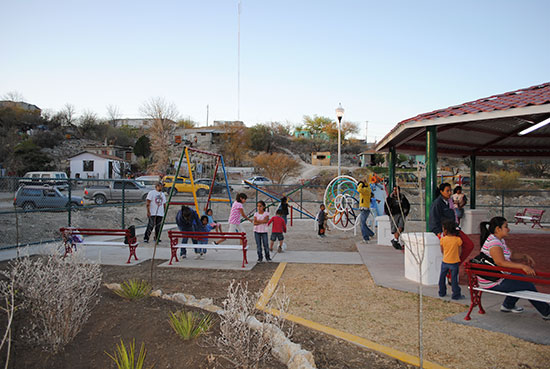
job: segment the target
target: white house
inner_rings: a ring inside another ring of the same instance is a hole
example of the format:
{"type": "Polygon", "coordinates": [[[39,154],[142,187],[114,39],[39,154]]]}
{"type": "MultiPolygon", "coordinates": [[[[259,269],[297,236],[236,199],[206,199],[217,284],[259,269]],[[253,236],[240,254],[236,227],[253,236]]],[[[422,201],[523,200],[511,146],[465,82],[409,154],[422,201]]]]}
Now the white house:
{"type": "Polygon", "coordinates": [[[90,178],[101,179],[122,178],[123,172],[128,170],[129,166],[127,162],[119,157],[88,152],[82,152],[69,158],[70,164],[70,178],[81,178],[85,179],[90,178]]]}

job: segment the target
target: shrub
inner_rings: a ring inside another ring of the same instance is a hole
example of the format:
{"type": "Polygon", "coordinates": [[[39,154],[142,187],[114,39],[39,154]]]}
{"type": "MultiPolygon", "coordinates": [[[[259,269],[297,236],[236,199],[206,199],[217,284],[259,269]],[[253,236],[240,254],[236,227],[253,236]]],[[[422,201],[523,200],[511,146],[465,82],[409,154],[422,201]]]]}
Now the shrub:
{"type": "Polygon", "coordinates": [[[150,284],[146,281],[143,280],[139,281],[135,279],[131,279],[121,284],[121,290],[115,290],[116,294],[124,298],[131,300],[141,299],[147,297],[152,289],[150,284]]]}
{"type": "MultiPolygon", "coordinates": [[[[260,362],[267,360],[273,347],[273,341],[274,327],[282,329],[284,321],[281,317],[285,314],[289,301],[286,294],[282,294],[284,302],[280,303],[281,299],[278,300],[277,307],[282,311],[278,317],[265,312],[258,312],[254,309],[261,293],[249,294],[246,284],[231,282],[228,288],[227,298],[223,302],[224,311],[220,318],[220,335],[217,340],[217,346],[223,353],[225,358],[231,362],[235,368],[257,368],[260,362]],[[255,314],[266,324],[261,324],[255,318],[255,314]]],[[[290,328],[287,334],[292,333],[290,328]]]]}
{"type": "MultiPolygon", "coordinates": [[[[117,343],[116,349],[113,354],[106,353],[115,363],[118,369],[140,369],[144,368],[144,364],[146,356],[146,351],[143,342],[141,345],[139,353],[136,359],[135,354],[135,338],[129,346],[129,351],[125,346],[122,338],[119,346],[117,343]]],[[[153,364],[150,368],[153,368],[153,364]]]]}
{"type": "Polygon", "coordinates": [[[202,314],[194,312],[177,311],[176,313],[170,312],[170,325],[179,336],[185,340],[187,340],[195,338],[202,334],[206,333],[212,325],[212,318],[210,314],[202,314]]]}
{"type": "Polygon", "coordinates": [[[1,274],[12,279],[22,300],[22,306],[30,313],[31,318],[22,329],[24,337],[41,345],[47,350],[55,353],[59,351],[76,336],[91,314],[91,310],[99,300],[97,292],[100,286],[101,278],[101,271],[98,264],[85,264],[80,253],[76,252],[62,259],[57,254],[32,260],[28,257],[18,259],[10,264],[11,268],[1,274]]]}
{"type": "Polygon", "coordinates": [[[497,172],[496,171],[495,176],[497,178],[493,178],[493,184],[495,189],[502,190],[515,190],[519,189],[520,185],[519,176],[520,178],[520,173],[516,171],[511,171],[501,170],[497,172]]]}

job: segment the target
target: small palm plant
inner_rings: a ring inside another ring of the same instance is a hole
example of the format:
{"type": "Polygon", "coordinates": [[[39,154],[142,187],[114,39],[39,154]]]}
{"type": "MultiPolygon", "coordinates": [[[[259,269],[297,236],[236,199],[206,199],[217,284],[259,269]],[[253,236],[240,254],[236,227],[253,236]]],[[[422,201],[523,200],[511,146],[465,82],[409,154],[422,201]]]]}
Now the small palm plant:
{"type": "Polygon", "coordinates": [[[170,325],[179,336],[185,340],[193,339],[202,334],[205,334],[211,327],[213,322],[211,314],[202,314],[194,312],[177,311],[176,313],[170,312],[170,325]]]}
{"type": "Polygon", "coordinates": [[[116,294],[124,298],[132,300],[137,299],[141,299],[148,296],[152,288],[148,282],[143,280],[139,281],[135,279],[131,279],[121,284],[121,290],[115,290],[116,294]]]}
{"type": "MultiPolygon", "coordinates": [[[[135,342],[135,338],[129,345],[128,350],[126,347],[122,339],[119,346],[118,343],[116,349],[113,355],[106,353],[115,363],[118,369],[141,369],[145,368],[144,364],[146,356],[146,352],[143,342],[138,355],[136,359],[135,342]]],[[[154,364],[152,366],[148,368],[153,368],[154,364]]]]}

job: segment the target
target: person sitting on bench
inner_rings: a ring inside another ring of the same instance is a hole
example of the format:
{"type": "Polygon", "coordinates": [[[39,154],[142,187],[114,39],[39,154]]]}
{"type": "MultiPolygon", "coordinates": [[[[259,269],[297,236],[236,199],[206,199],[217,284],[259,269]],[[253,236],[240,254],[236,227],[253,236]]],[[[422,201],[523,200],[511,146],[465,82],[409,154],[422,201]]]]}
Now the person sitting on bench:
{"type": "MultiPolygon", "coordinates": [[[[198,214],[187,206],[183,205],[179,211],[176,216],[176,223],[180,231],[193,232],[197,232],[199,227],[200,219],[198,218],[198,214]]],[[[180,255],[182,258],[186,258],[186,253],[187,253],[185,248],[180,248],[180,255]]],[[[188,243],[188,238],[183,238],[181,243],[188,243]]],[[[199,242],[195,239],[191,239],[193,244],[197,244],[199,242]]]]}
{"type": "MultiPolygon", "coordinates": [[[[482,245],[481,252],[492,258],[497,266],[502,267],[514,268],[523,270],[525,274],[533,276],[535,272],[533,268],[535,263],[531,257],[525,254],[514,253],[508,248],[504,239],[510,233],[507,220],[503,217],[494,217],[488,222],[482,222],[480,225],[480,244],[482,245]]],[[[495,281],[491,281],[478,276],[479,287],[501,292],[528,291],[538,291],[533,283],[524,281],[502,278],[495,281]]],[[[519,297],[507,296],[504,301],[500,309],[503,312],[521,313],[523,308],[515,305],[519,297]]],[[[541,301],[529,300],[545,320],[550,320],[550,304],[541,301]]]]}

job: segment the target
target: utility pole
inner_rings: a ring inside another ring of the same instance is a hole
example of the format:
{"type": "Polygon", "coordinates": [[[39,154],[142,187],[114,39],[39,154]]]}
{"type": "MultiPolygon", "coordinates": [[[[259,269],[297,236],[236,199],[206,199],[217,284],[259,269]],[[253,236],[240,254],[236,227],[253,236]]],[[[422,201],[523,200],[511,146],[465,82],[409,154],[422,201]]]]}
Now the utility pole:
{"type": "Polygon", "coordinates": [[[207,103],[206,110],[206,125],[208,128],[209,120],[209,106],[207,103]]]}
{"type": "Polygon", "coordinates": [[[240,25],[241,5],[241,1],[239,0],[238,3],[238,68],[237,95],[237,100],[238,98],[237,105],[237,120],[240,121],[240,25]]]}
{"type": "Polygon", "coordinates": [[[365,134],[365,144],[368,144],[368,123],[369,121],[364,122],[366,123],[365,134]]]}

